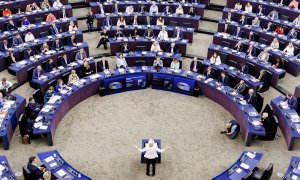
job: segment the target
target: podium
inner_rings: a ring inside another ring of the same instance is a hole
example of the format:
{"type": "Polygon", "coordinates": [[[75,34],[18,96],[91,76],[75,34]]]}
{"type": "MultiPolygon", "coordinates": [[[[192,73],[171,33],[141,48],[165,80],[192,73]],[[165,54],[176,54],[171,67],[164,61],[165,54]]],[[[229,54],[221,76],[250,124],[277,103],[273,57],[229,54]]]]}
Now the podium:
{"type": "MultiPolygon", "coordinates": [[[[156,147],[161,148],[161,140],[159,139],[154,139],[154,146],[158,146],[156,147]]],[[[148,146],[148,143],[149,139],[142,139],[142,149],[147,146],[148,146]]],[[[142,152],[141,155],[141,163],[146,163],[146,159],[144,158],[145,152],[142,152]]],[[[160,152],[156,152],[158,153],[158,158],[156,158],[156,163],[161,163],[161,154],[160,152]]]]}

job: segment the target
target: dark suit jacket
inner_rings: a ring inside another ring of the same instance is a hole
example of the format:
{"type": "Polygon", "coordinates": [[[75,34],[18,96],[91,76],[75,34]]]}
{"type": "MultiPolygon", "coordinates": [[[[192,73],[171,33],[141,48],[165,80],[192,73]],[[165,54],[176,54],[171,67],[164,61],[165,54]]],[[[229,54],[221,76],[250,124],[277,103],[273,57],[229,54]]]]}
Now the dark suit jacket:
{"type": "Polygon", "coordinates": [[[223,28],[222,32],[225,33],[229,34],[230,32],[230,27],[228,26],[226,30],[225,27],[223,28]]]}
{"type": "Polygon", "coordinates": [[[243,25],[247,24],[247,20],[246,19],[242,20],[240,19],[238,22],[238,24],[243,26],[243,25]]]}
{"type": "Polygon", "coordinates": [[[58,50],[56,49],[62,50],[63,49],[63,45],[60,41],[58,44],[58,46],[55,41],[52,43],[52,50],[58,50]]]}
{"type": "Polygon", "coordinates": [[[142,6],[140,6],[138,10],[138,12],[142,13],[146,13],[147,11],[147,7],[145,5],[142,10],[142,6]]]}
{"type": "Polygon", "coordinates": [[[240,94],[244,92],[246,88],[245,84],[240,85],[239,82],[234,88],[235,91],[240,94]]]}
{"type": "Polygon", "coordinates": [[[66,60],[62,57],[61,56],[60,61],[61,66],[65,67],[69,66],[67,65],[71,63],[71,62],[69,58],[67,56],[66,60]]]}
{"type": "MultiPolygon", "coordinates": [[[[170,11],[167,13],[172,14],[173,12],[171,8],[170,6],[168,11],[170,11]]],[[[164,8],[164,14],[167,14],[166,8],[164,8]]]]}
{"type": "MultiPolygon", "coordinates": [[[[7,51],[7,49],[6,51],[3,43],[2,41],[0,44],[0,51],[4,52],[7,51]]],[[[7,47],[7,48],[11,48],[11,46],[8,42],[7,47]]]]}
{"type": "Polygon", "coordinates": [[[51,64],[47,62],[45,66],[45,70],[46,72],[50,72],[56,67],[54,63],[51,63],[51,64]]]}
{"type": "Polygon", "coordinates": [[[249,73],[249,68],[246,64],[243,70],[242,66],[239,67],[239,69],[242,73],[247,74],[249,73]]]}
{"type": "MultiPolygon", "coordinates": [[[[173,53],[178,53],[179,50],[178,49],[176,46],[174,46],[173,51],[173,53]]],[[[171,53],[172,47],[171,46],[168,48],[168,52],[171,53]]]]}
{"type": "Polygon", "coordinates": [[[214,74],[214,72],[212,69],[210,74],[208,74],[208,69],[206,68],[203,74],[206,78],[213,78],[214,74]]]}
{"type": "Polygon", "coordinates": [[[67,43],[68,46],[73,46],[74,43],[77,43],[76,37],[73,39],[70,38],[72,37],[69,37],[67,43]]]}
{"type": "MultiPolygon", "coordinates": [[[[32,79],[38,79],[39,75],[38,77],[38,72],[37,67],[35,70],[34,68],[33,75],[32,79]]],[[[44,73],[43,69],[40,74],[41,75],[45,74],[44,73]]]]}
{"type": "MultiPolygon", "coordinates": [[[[97,66],[99,72],[103,72],[104,70],[103,64],[103,60],[100,60],[98,64],[98,68],[97,66]]],[[[109,65],[107,60],[105,60],[105,65],[106,69],[109,69],[109,65]]]]}
{"type": "Polygon", "coordinates": [[[42,172],[39,168],[35,166],[30,163],[28,163],[27,166],[28,170],[31,172],[35,179],[32,180],[36,180],[40,178],[43,178],[43,173],[44,175],[43,170],[42,172]]]}
{"type": "MultiPolygon", "coordinates": [[[[173,38],[176,38],[177,36],[177,31],[175,30],[173,34],[173,38]]],[[[182,39],[183,37],[183,32],[181,31],[180,30],[179,37],[180,38],[182,39]]]]}
{"type": "Polygon", "coordinates": [[[61,27],[57,25],[56,26],[58,32],[57,34],[55,30],[51,25],[50,30],[52,35],[55,35],[60,33],[61,27]]]}
{"type": "Polygon", "coordinates": [[[294,32],[292,35],[291,31],[290,31],[287,36],[287,39],[297,39],[297,32],[294,32]]]}
{"type": "Polygon", "coordinates": [[[35,55],[32,49],[30,52],[26,50],[24,52],[24,59],[29,59],[30,57],[35,55]]]}
{"type": "Polygon", "coordinates": [[[8,29],[6,30],[17,30],[17,27],[16,26],[9,23],[8,23],[6,28],[8,29]]]}
{"type": "Polygon", "coordinates": [[[221,75],[218,80],[218,81],[222,83],[224,86],[228,86],[229,84],[229,79],[227,75],[226,74],[224,78],[223,79],[221,75]]]}
{"type": "MultiPolygon", "coordinates": [[[[201,64],[198,60],[196,63],[197,73],[199,73],[201,69],[201,64]]],[[[195,64],[194,60],[193,60],[190,65],[190,71],[193,71],[194,65],[195,64]]]]}
{"type": "Polygon", "coordinates": [[[144,37],[148,38],[152,38],[154,35],[153,31],[150,32],[150,36],[148,36],[148,31],[145,31],[144,36],[144,37]]]}
{"type": "Polygon", "coordinates": [[[244,95],[244,99],[248,104],[252,104],[255,109],[257,106],[257,97],[255,93],[253,94],[252,94],[251,98],[249,94],[248,93],[245,97],[244,95]]]}
{"type": "Polygon", "coordinates": [[[235,30],[233,35],[238,37],[242,37],[243,31],[241,29],[237,34],[237,30],[235,30]]]}
{"type": "Polygon", "coordinates": [[[109,21],[106,20],[108,19],[104,19],[103,24],[104,28],[106,26],[108,26],[108,23],[109,22],[109,26],[112,26],[113,25],[111,19],[109,19],[109,21]]]}

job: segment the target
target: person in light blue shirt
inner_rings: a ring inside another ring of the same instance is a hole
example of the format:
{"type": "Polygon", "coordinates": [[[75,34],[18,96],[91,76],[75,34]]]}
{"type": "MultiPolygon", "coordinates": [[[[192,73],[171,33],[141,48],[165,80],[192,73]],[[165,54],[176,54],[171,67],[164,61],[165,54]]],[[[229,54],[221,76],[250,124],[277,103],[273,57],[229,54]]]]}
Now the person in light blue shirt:
{"type": "Polygon", "coordinates": [[[275,9],[271,11],[267,17],[273,20],[278,20],[279,18],[279,17],[278,13],[275,9]]]}

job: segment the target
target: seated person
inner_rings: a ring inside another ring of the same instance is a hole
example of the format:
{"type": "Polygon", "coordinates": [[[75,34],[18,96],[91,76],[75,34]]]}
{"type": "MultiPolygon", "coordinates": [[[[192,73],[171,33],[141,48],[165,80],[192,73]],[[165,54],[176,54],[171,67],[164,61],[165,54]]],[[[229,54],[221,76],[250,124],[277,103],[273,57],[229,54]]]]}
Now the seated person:
{"type": "Polygon", "coordinates": [[[184,14],[184,13],[183,9],[181,5],[180,5],[176,8],[175,13],[175,14],[180,15],[184,14]]]}
{"type": "Polygon", "coordinates": [[[63,7],[63,4],[59,1],[61,0],[55,0],[53,3],[53,7],[55,8],[59,8],[63,7]]]}
{"type": "Polygon", "coordinates": [[[48,0],[44,0],[41,5],[41,8],[44,9],[50,9],[51,7],[51,6],[48,0]]]}
{"type": "Polygon", "coordinates": [[[128,45],[128,43],[124,43],[121,47],[121,51],[122,53],[126,53],[130,52],[128,45]]]}
{"type": "Polygon", "coordinates": [[[158,7],[155,2],[156,1],[153,1],[151,6],[150,7],[149,11],[151,14],[156,13],[158,13],[158,7]]]}
{"type": "Polygon", "coordinates": [[[172,8],[171,10],[170,6],[166,6],[164,9],[164,14],[168,15],[171,14],[172,14],[172,8]]]}
{"type": "Polygon", "coordinates": [[[107,30],[104,28],[102,32],[100,34],[100,39],[96,48],[98,48],[102,45],[103,45],[105,50],[107,49],[107,42],[109,42],[108,37],[107,30]]]}
{"type": "Polygon", "coordinates": [[[34,1],[32,4],[28,4],[26,7],[26,12],[30,12],[36,10],[40,10],[40,9],[36,3],[34,1]]]}
{"type": "Polygon", "coordinates": [[[222,63],[219,54],[218,56],[218,52],[214,52],[213,56],[210,58],[210,64],[220,65],[222,63]]]}
{"type": "Polygon", "coordinates": [[[75,58],[76,61],[82,61],[87,58],[87,56],[85,51],[82,47],[79,51],[79,52],[76,53],[75,58]]]}
{"type": "Polygon", "coordinates": [[[3,41],[0,45],[0,51],[3,52],[7,52],[11,47],[11,46],[8,42],[7,40],[3,40],[3,41]]]}
{"type": "Polygon", "coordinates": [[[278,20],[279,18],[279,17],[278,13],[275,9],[271,11],[267,17],[272,20],[278,20]]]}
{"type": "Polygon", "coordinates": [[[257,76],[256,75],[256,80],[259,82],[263,82],[264,84],[263,85],[266,83],[267,79],[267,74],[265,70],[261,70],[257,76]]]}
{"type": "Polygon", "coordinates": [[[1,93],[5,96],[9,96],[10,92],[11,92],[11,88],[13,84],[5,78],[2,78],[2,80],[0,84],[0,89],[1,93]]]}
{"type": "Polygon", "coordinates": [[[231,138],[229,139],[235,139],[238,135],[240,131],[240,127],[236,120],[231,120],[227,122],[225,126],[226,130],[224,130],[219,133],[224,134],[225,134],[231,138]]]}
{"type": "Polygon", "coordinates": [[[124,35],[120,28],[120,27],[117,26],[115,37],[117,38],[124,37],[124,35]]]}
{"type": "Polygon", "coordinates": [[[33,112],[37,115],[40,111],[42,107],[42,105],[37,103],[33,97],[30,97],[29,99],[28,108],[29,108],[31,112],[33,112]]]}
{"type": "Polygon", "coordinates": [[[8,57],[7,55],[6,59],[9,65],[15,63],[19,62],[18,61],[15,56],[13,50],[8,50],[8,57]]]}
{"type": "Polygon", "coordinates": [[[33,42],[35,39],[34,35],[32,34],[30,30],[27,30],[27,32],[25,36],[25,42],[33,42]]]}
{"type": "Polygon", "coordinates": [[[262,50],[258,56],[258,58],[261,62],[262,61],[268,62],[269,60],[270,53],[269,55],[268,50],[268,48],[265,48],[263,51],[262,50]]]}
{"type": "Polygon", "coordinates": [[[55,92],[55,90],[53,86],[50,86],[48,90],[45,92],[44,99],[44,104],[46,104],[49,100],[50,98],[54,96],[55,92]]]}
{"type": "Polygon", "coordinates": [[[287,104],[289,108],[294,109],[296,110],[297,104],[297,100],[295,96],[294,96],[290,93],[289,92],[286,96],[286,98],[284,100],[286,104],[286,106],[287,104]]]}
{"type": "Polygon", "coordinates": [[[36,157],[34,156],[33,156],[29,158],[29,161],[27,165],[27,169],[30,171],[34,178],[35,179],[43,179],[43,176],[46,171],[46,168],[44,167],[38,166],[38,161],[36,157]]]}
{"type": "Polygon", "coordinates": [[[36,67],[38,68],[34,69],[33,74],[33,75],[32,79],[36,79],[41,80],[41,78],[44,73],[44,71],[40,65],[36,67]]]}
{"type": "Polygon", "coordinates": [[[64,47],[59,38],[56,38],[54,42],[52,44],[52,50],[54,50],[59,51],[64,49],[64,47]]]}
{"type": "Polygon", "coordinates": [[[46,18],[46,22],[51,22],[56,21],[56,17],[51,13],[49,13],[46,18]]]}
{"type": "Polygon", "coordinates": [[[150,39],[151,39],[155,36],[154,35],[153,31],[151,27],[150,26],[147,30],[146,32],[145,30],[144,37],[150,39]]]}
{"type": "Polygon", "coordinates": [[[56,69],[56,65],[54,63],[52,59],[48,59],[47,63],[45,65],[45,70],[46,72],[50,72],[56,69]]]}
{"type": "Polygon", "coordinates": [[[123,55],[124,54],[120,54],[118,58],[117,56],[116,62],[117,68],[124,68],[128,67],[127,63],[123,55]]]}
{"type": "Polygon", "coordinates": [[[151,46],[151,47],[150,51],[155,52],[161,52],[162,51],[158,42],[159,41],[154,41],[151,46]]]}
{"type": "Polygon", "coordinates": [[[133,14],[134,10],[133,6],[131,5],[129,6],[127,6],[125,12],[130,15],[131,14],[133,14]]]}
{"type": "Polygon", "coordinates": [[[93,72],[91,68],[91,67],[86,59],[83,60],[83,66],[82,64],[81,71],[80,70],[82,77],[85,77],[92,74],[93,72]]]}
{"type": "Polygon", "coordinates": [[[66,53],[64,53],[60,59],[60,62],[61,66],[66,67],[71,63],[70,59],[68,58],[66,53]]]}
{"type": "Polygon", "coordinates": [[[243,33],[243,31],[242,31],[240,26],[237,26],[237,27],[233,35],[234,36],[238,37],[242,37],[243,33]]]}
{"type": "Polygon", "coordinates": [[[146,8],[144,4],[142,4],[139,8],[138,12],[143,14],[147,12],[146,8]]]}
{"type": "Polygon", "coordinates": [[[179,50],[178,49],[176,46],[176,45],[173,41],[168,49],[168,53],[175,54],[173,53],[178,53],[179,50]]]}
{"type": "Polygon", "coordinates": [[[244,80],[240,80],[240,81],[233,89],[233,94],[238,93],[239,94],[243,94],[246,89],[246,84],[245,86],[244,80]]]}
{"type": "Polygon", "coordinates": [[[225,72],[223,71],[222,71],[220,76],[218,80],[220,82],[225,86],[228,86],[229,84],[229,79],[225,72]]]}
{"type": "Polygon", "coordinates": [[[248,2],[247,3],[245,6],[245,12],[250,13],[252,13],[253,7],[252,9],[252,5],[248,2]]]}
{"type": "Polygon", "coordinates": [[[198,61],[197,57],[195,57],[194,57],[192,62],[191,60],[190,67],[190,71],[198,73],[200,73],[201,66],[201,62],[198,61]]]}
{"type": "MultiPolygon", "coordinates": [[[[260,123],[264,128],[266,133],[267,132],[273,132],[274,130],[274,124],[276,124],[276,122],[274,122],[269,118],[269,114],[266,112],[264,112],[261,117],[260,123]]],[[[266,137],[264,136],[259,136],[258,139],[262,139],[262,140],[266,137]]]]}
{"type": "Polygon", "coordinates": [[[284,62],[282,58],[281,57],[277,57],[275,61],[272,63],[272,67],[275,68],[283,68],[284,66],[284,62]]]}
{"type": "Polygon", "coordinates": [[[246,15],[242,15],[238,22],[239,25],[243,26],[247,24],[247,22],[245,16],[246,15]]]}
{"type": "Polygon", "coordinates": [[[13,42],[12,40],[13,44],[13,47],[18,46],[24,43],[22,38],[20,34],[18,33],[17,32],[16,36],[13,37],[13,42]]]}
{"type": "Polygon", "coordinates": [[[76,25],[75,25],[73,21],[70,21],[70,24],[68,28],[68,32],[71,32],[79,30],[78,29],[76,25]]]}
{"type": "Polygon", "coordinates": [[[28,17],[23,17],[21,21],[21,26],[24,27],[25,25],[25,27],[29,25],[30,25],[30,23],[28,19],[26,18],[28,17]]]}
{"type": "Polygon", "coordinates": [[[109,16],[106,16],[106,19],[104,19],[102,26],[106,29],[110,28],[112,26],[112,22],[109,16]]]}
{"type": "Polygon", "coordinates": [[[163,62],[159,56],[157,56],[153,63],[153,66],[156,67],[163,67],[163,62]]]}
{"type": "Polygon", "coordinates": [[[138,27],[134,27],[134,31],[133,29],[131,36],[134,38],[136,38],[140,36],[140,31],[139,33],[138,27]]]}
{"type": "Polygon", "coordinates": [[[273,31],[274,30],[274,26],[272,22],[270,22],[266,24],[265,25],[263,29],[265,31],[273,31]]]}
{"type": "Polygon", "coordinates": [[[46,180],[51,180],[51,176],[52,178],[51,173],[50,171],[46,171],[43,175],[43,179],[46,180]]]}
{"type": "Polygon", "coordinates": [[[242,4],[239,2],[237,2],[234,7],[235,10],[241,10],[242,8],[242,4]]]}
{"type": "Polygon", "coordinates": [[[243,46],[242,41],[238,41],[234,47],[233,49],[239,52],[243,52],[243,46]]]}
{"type": "Polygon", "coordinates": [[[249,89],[248,92],[248,94],[243,97],[243,100],[245,100],[247,104],[251,104],[255,109],[257,106],[257,97],[255,91],[253,89],[249,89]]]}
{"type": "Polygon", "coordinates": [[[157,20],[156,25],[160,26],[164,26],[164,20],[161,15],[157,20]]]}
{"type": "Polygon", "coordinates": [[[212,78],[214,77],[214,71],[211,66],[208,66],[204,71],[203,75],[207,78],[205,79],[212,78]]]}
{"type": "Polygon", "coordinates": [[[300,14],[293,22],[294,25],[300,25],[300,14]]]}
{"type": "Polygon", "coordinates": [[[197,15],[196,14],[193,7],[190,7],[188,14],[188,15],[193,16],[197,15]]]}
{"type": "Polygon", "coordinates": [[[126,22],[123,16],[120,16],[120,17],[117,22],[117,26],[119,27],[123,27],[126,26],[126,22]]]}
{"type": "Polygon", "coordinates": [[[10,16],[12,16],[12,13],[10,9],[6,7],[2,12],[3,17],[10,16]]]}
{"type": "Polygon", "coordinates": [[[112,13],[119,13],[119,9],[118,2],[114,2],[113,8],[112,9],[112,13]]]}
{"type": "Polygon", "coordinates": [[[274,38],[271,44],[270,45],[271,48],[275,49],[279,49],[279,42],[277,38],[274,38]]]}
{"type": "Polygon", "coordinates": [[[254,44],[250,44],[250,45],[247,50],[246,53],[248,57],[255,57],[256,55],[256,48],[252,45],[254,44]]]}
{"type": "Polygon", "coordinates": [[[50,51],[50,48],[47,43],[48,42],[44,42],[41,47],[40,50],[43,54],[44,53],[50,51]]]}
{"type": "Polygon", "coordinates": [[[294,47],[293,43],[290,42],[287,47],[283,50],[283,54],[289,56],[294,56],[294,47]]]}
{"type": "Polygon", "coordinates": [[[175,69],[179,69],[180,67],[180,63],[178,59],[176,58],[175,57],[171,63],[170,68],[175,69]]]}
{"type": "Polygon", "coordinates": [[[28,47],[28,49],[27,47],[25,51],[24,52],[24,59],[30,59],[30,57],[34,57],[35,54],[32,49],[28,47]]]}
{"type": "Polygon", "coordinates": [[[134,26],[138,26],[138,16],[136,15],[134,15],[132,22],[133,27],[134,26]]]}
{"type": "Polygon", "coordinates": [[[18,29],[18,27],[14,24],[13,20],[10,19],[7,24],[6,29],[8,30],[12,30],[13,31],[18,29]]]}
{"type": "Polygon", "coordinates": [[[283,26],[278,26],[275,30],[276,33],[280,35],[284,35],[284,30],[283,26]]]}
{"type": "Polygon", "coordinates": [[[227,13],[227,17],[225,18],[226,22],[231,22],[233,20],[233,16],[231,12],[230,11],[227,13]]]}
{"type": "Polygon", "coordinates": [[[291,0],[290,4],[288,6],[289,8],[294,9],[298,9],[299,5],[299,4],[297,0],[291,0]]]}
{"type": "Polygon", "coordinates": [[[145,19],[145,24],[143,25],[150,26],[152,25],[152,19],[148,14],[145,19]]]}
{"type": "Polygon", "coordinates": [[[68,85],[72,84],[78,81],[79,80],[79,76],[77,74],[75,70],[71,70],[71,72],[68,78],[68,85]]]}
{"type": "Polygon", "coordinates": [[[103,56],[101,60],[100,60],[98,64],[99,64],[97,68],[98,72],[103,72],[104,70],[108,70],[109,69],[109,65],[107,60],[106,60],[104,56],[103,56]]]}
{"type": "Polygon", "coordinates": [[[265,10],[261,4],[260,4],[257,9],[256,12],[257,15],[259,16],[263,16],[265,14],[265,10]]]}
{"type": "Polygon", "coordinates": [[[51,24],[50,30],[52,35],[60,34],[62,31],[61,27],[57,25],[53,22],[51,24]]]}
{"type": "Polygon", "coordinates": [[[176,38],[178,40],[183,38],[183,33],[180,27],[177,26],[173,34],[173,38],[176,38]]]}
{"type": "Polygon", "coordinates": [[[257,16],[253,19],[255,20],[252,20],[252,26],[255,27],[260,27],[260,21],[258,17],[257,16]]]}
{"type": "Polygon", "coordinates": [[[158,39],[162,41],[167,40],[168,40],[168,33],[165,29],[165,27],[162,27],[162,29],[159,33],[158,35],[158,39]]]}
{"type": "Polygon", "coordinates": [[[60,93],[64,90],[67,90],[68,88],[64,83],[62,79],[58,79],[57,82],[55,90],[56,93],[60,93]]]}
{"type": "Polygon", "coordinates": [[[21,7],[17,7],[16,9],[15,7],[14,14],[19,14],[23,13],[23,11],[21,7]]]}
{"type": "Polygon", "coordinates": [[[293,39],[297,39],[297,33],[295,29],[296,28],[292,28],[287,35],[287,38],[288,40],[293,39]]]}
{"type": "Polygon", "coordinates": [[[224,30],[223,28],[222,33],[227,34],[231,33],[230,32],[230,30],[229,23],[226,22],[224,26],[224,30]]]}
{"type": "Polygon", "coordinates": [[[75,34],[73,34],[68,38],[67,45],[70,46],[77,46],[77,42],[75,34]]]}

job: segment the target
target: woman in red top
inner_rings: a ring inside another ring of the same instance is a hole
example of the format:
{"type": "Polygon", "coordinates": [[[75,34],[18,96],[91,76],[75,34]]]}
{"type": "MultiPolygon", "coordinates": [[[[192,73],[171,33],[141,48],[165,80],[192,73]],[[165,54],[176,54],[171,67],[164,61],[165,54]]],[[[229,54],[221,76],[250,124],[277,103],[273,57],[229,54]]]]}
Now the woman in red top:
{"type": "Polygon", "coordinates": [[[280,26],[276,28],[275,32],[278,34],[282,34],[283,35],[284,34],[284,30],[282,26],[280,26]]]}
{"type": "Polygon", "coordinates": [[[2,13],[3,13],[3,16],[11,16],[12,14],[11,10],[7,8],[5,8],[2,13]]]}

